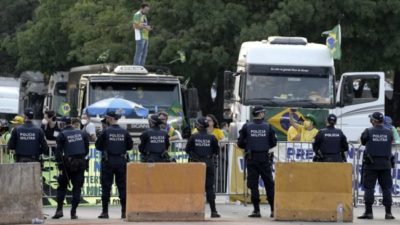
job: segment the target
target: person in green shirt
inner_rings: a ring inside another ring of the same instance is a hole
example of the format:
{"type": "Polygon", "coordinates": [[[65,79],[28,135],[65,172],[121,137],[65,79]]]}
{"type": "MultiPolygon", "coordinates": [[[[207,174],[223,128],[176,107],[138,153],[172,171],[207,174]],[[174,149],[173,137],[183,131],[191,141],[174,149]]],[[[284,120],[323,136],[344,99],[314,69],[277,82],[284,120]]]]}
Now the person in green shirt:
{"type": "Polygon", "coordinates": [[[141,6],[140,10],[135,13],[133,17],[133,27],[135,31],[136,49],[133,64],[142,66],[145,65],[147,54],[149,42],[149,33],[152,29],[152,28],[148,23],[147,17],[146,16],[150,9],[149,5],[146,3],[142,3],[141,6]]]}

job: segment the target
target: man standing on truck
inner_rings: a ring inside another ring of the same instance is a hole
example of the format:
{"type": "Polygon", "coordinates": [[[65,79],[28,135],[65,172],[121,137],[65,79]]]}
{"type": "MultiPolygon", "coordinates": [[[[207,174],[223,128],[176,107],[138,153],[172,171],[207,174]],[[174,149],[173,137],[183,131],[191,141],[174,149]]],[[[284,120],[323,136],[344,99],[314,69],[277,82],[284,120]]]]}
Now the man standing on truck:
{"type": "Polygon", "coordinates": [[[239,132],[239,136],[237,144],[239,147],[245,150],[245,158],[248,172],[247,181],[247,185],[251,192],[251,200],[255,209],[248,217],[261,217],[260,210],[259,179],[260,175],[265,185],[268,203],[270,204],[271,210],[270,217],[274,217],[274,183],[272,171],[273,154],[269,154],[269,150],[277,145],[277,140],[275,132],[272,127],[264,122],[265,110],[262,106],[255,106],[252,112],[254,120],[251,122],[244,124],[242,128],[239,132]]]}
{"type": "Polygon", "coordinates": [[[152,28],[148,23],[148,21],[146,15],[149,12],[150,8],[148,4],[146,3],[142,3],[139,11],[138,11],[134,14],[133,21],[133,27],[135,31],[136,49],[133,64],[142,66],[145,65],[147,54],[149,42],[149,33],[152,29],[152,28]]]}

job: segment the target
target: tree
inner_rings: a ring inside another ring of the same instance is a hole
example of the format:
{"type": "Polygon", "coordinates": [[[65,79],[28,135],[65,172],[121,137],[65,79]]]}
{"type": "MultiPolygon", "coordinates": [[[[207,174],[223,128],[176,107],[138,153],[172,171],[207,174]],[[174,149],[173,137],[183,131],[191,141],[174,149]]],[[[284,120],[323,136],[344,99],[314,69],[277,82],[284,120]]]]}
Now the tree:
{"type": "Polygon", "coordinates": [[[0,73],[12,73],[14,69],[16,63],[16,59],[9,54],[7,52],[4,45],[9,39],[13,37],[17,29],[24,25],[27,21],[32,19],[34,9],[38,6],[38,0],[0,0],[0,5],[2,6],[0,10],[0,73]]]}
{"type": "Polygon", "coordinates": [[[67,58],[68,51],[70,47],[67,34],[61,30],[61,14],[75,2],[72,0],[42,0],[35,12],[34,21],[29,21],[20,29],[16,33],[15,37],[6,40],[4,45],[8,53],[17,59],[16,72],[20,72],[24,70],[37,70],[48,73],[63,69],[67,69],[69,65],[67,58]]]}

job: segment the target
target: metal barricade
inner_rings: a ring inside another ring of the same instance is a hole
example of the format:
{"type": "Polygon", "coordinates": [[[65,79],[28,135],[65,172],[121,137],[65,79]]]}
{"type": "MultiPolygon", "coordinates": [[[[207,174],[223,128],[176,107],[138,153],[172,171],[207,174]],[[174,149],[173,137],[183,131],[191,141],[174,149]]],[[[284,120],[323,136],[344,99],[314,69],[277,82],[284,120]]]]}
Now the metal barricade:
{"type": "MultiPolygon", "coordinates": [[[[360,144],[355,150],[355,155],[353,165],[354,171],[353,169],[353,174],[355,177],[355,183],[354,188],[355,194],[354,198],[355,206],[357,206],[364,203],[364,191],[361,182],[362,176],[361,178],[362,166],[362,158],[364,153],[365,147],[360,144]]],[[[392,177],[393,181],[392,196],[394,206],[400,206],[400,182],[399,184],[400,176],[400,144],[392,144],[392,153],[394,157],[395,162],[394,164],[394,168],[392,168],[392,177]]],[[[381,205],[380,197],[382,199],[382,194],[380,189],[377,184],[375,191],[375,201],[374,205],[381,205]]]]}
{"type": "MultiPolygon", "coordinates": [[[[243,158],[243,151],[235,149],[236,141],[221,141],[219,156],[216,161],[215,182],[216,195],[246,195],[246,180],[243,176],[244,167],[243,158]]],[[[85,183],[82,192],[83,203],[96,204],[100,203],[101,189],[100,181],[101,161],[101,153],[95,149],[92,142],[89,154],[90,160],[89,171],[85,172],[85,183]]],[[[311,162],[314,155],[311,143],[301,142],[278,142],[277,146],[270,151],[274,151],[274,162],[311,162]]],[[[43,167],[42,171],[44,204],[49,205],[55,204],[58,170],[53,151],[50,151],[48,155],[43,156],[43,167]]],[[[347,156],[347,161],[353,164],[353,191],[354,207],[362,203],[363,191],[360,181],[363,147],[358,143],[349,143],[350,149],[347,156]]],[[[400,145],[393,145],[393,153],[396,160],[395,167],[392,171],[393,177],[393,199],[400,199],[400,166],[400,145]]],[[[177,163],[188,163],[188,156],[185,151],[186,144],[186,140],[172,141],[169,152],[171,158],[175,159],[177,163]]],[[[10,163],[14,162],[14,155],[8,151],[5,145],[0,145],[0,163],[10,163]]],[[[134,142],[133,150],[129,152],[129,157],[131,162],[140,162],[140,154],[138,150],[138,143],[134,142]]],[[[114,198],[118,196],[117,189],[114,185],[111,193],[114,198]]],[[[56,147],[54,142],[48,145],[53,149],[56,147]]],[[[265,194],[265,190],[260,190],[260,194],[265,194]]],[[[382,195],[375,195],[379,198],[382,195]]]]}

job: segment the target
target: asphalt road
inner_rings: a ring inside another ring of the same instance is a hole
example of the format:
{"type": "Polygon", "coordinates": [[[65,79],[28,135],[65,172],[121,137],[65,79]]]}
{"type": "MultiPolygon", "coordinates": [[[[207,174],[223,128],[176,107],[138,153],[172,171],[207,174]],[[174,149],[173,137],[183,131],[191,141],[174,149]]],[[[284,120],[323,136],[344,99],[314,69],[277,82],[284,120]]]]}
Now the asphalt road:
{"type": "MultiPolygon", "coordinates": [[[[248,218],[247,216],[252,210],[252,206],[247,206],[231,204],[218,204],[217,208],[222,217],[217,219],[210,219],[210,213],[208,209],[208,205],[206,205],[206,216],[205,221],[197,222],[148,222],[144,223],[140,222],[130,222],[133,224],[147,224],[151,225],[160,224],[166,225],[181,224],[194,224],[199,225],[208,224],[221,225],[242,224],[240,225],[249,224],[277,224],[281,225],[290,224],[327,224],[329,223],[315,222],[290,222],[276,221],[268,217],[269,215],[269,206],[265,205],[261,207],[262,218],[248,218]]],[[[45,220],[45,224],[76,224],[128,224],[120,218],[120,207],[112,206],[109,210],[110,219],[104,220],[97,219],[97,217],[101,211],[101,207],[95,206],[97,207],[79,207],[77,211],[78,220],[71,220],[68,206],[64,210],[64,217],[58,220],[50,219],[45,220]]],[[[393,215],[398,219],[389,221],[384,219],[384,207],[374,207],[374,220],[360,220],[356,219],[357,216],[362,214],[364,209],[361,205],[357,208],[354,208],[354,217],[353,224],[400,224],[400,207],[393,208],[393,215]]],[[[54,214],[56,208],[44,208],[44,213],[49,215],[49,218],[54,214]]]]}

